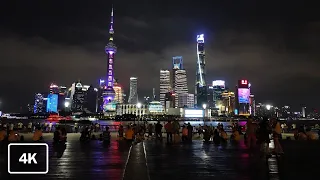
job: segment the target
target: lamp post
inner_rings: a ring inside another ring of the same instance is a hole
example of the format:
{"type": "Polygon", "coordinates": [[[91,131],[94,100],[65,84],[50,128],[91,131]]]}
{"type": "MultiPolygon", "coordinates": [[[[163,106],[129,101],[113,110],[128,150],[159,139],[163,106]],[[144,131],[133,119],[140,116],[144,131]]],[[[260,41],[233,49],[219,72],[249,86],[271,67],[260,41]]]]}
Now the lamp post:
{"type": "Polygon", "coordinates": [[[203,104],[202,106],[204,110],[204,116],[203,121],[205,121],[206,113],[207,104],[203,104]]]}
{"type": "Polygon", "coordinates": [[[141,116],[141,110],[142,104],[138,102],[136,106],[137,106],[137,110],[139,111],[138,116],[139,114],[138,124],[139,124],[141,116]]]}
{"type": "Polygon", "coordinates": [[[272,116],[270,115],[272,114],[270,110],[272,110],[270,109],[274,107],[273,106],[268,104],[265,106],[268,112],[268,116],[272,116]]]}

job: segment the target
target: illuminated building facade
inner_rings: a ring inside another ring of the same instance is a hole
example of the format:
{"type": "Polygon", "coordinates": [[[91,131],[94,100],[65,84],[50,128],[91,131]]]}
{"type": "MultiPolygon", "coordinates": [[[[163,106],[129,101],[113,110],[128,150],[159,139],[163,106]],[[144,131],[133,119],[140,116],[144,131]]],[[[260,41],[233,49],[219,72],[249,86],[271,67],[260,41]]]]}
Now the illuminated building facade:
{"type": "Polygon", "coordinates": [[[199,34],[201,35],[197,35],[197,63],[196,74],[195,101],[196,107],[201,108],[203,104],[207,104],[207,89],[205,77],[206,74],[205,69],[205,57],[204,38],[204,34],[199,34]]]}
{"type": "Polygon", "coordinates": [[[178,107],[181,108],[194,108],[194,94],[186,93],[181,93],[183,94],[179,94],[179,98],[178,103],[179,101],[178,107]]]}
{"type": "Polygon", "coordinates": [[[123,103],[123,90],[121,86],[116,81],[114,85],[115,96],[114,101],[118,103],[123,103]]]}
{"type": "Polygon", "coordinates": [[[137,104],[138,102],[138,98],[137,85],[138,81],[137,77],[131,77],[130,80],[130,92],[128,100],[129,105],[130,104],[137,104]]]}
{"type": "Polygon", "coordinates": [[[162,105],[165,106],[165,104],[166,94],[171,91],[170,75],[170,71],[168,70],[160,70],[160,85],[159,98],[162,105]]]}
{"type": "Polygon", "coordinates": [[[86,91],[83,90],[83,87],[81,83],[79,82],[78,81],[75,85],[74,94],[73,93],[72,104],[72,112],[83,112],[84,110],[85,101],[86,91]]]}
{"type": "Polygon", "coordinates": [[[248,80],[239,80],[238,82],[236,94],[236,98],[237,98],[235,114],[238,115],[242,115],[246,116],[250,115],[250,88],[248,80]]]}
{"type": "Polygon", "coordinates": [[[164,113],[164,109],[162,105],[159,101],[153,101],[151,102],[150,102],[148,106],[148,110],[149,114],[154,115],[160,115],[164,113]]]}
{"type": "Polygon", "coordinates": [[[103,110],[104,112],[108,111],[112,111],[109,107],[108,103],[113,103],[114,97],[115,97],[114,84],[114,57],[117,51],[117,48],[113,41],[114,30],[113,29],[113,22],[114,18],[113,13],[113,9],[112,7],[111,18],[109,33],[109,42],[105,48],[105,51],[107,55],[108,61],[107,75],[106,84],[106,88],[104,89],[103,96],[103,110]]]}
{"type": "Polygon", "coordinates": [[[58,113],[58,95],[56,94],[48,94],[47,103],[46,111],[49,113],[58,113]]]}
{"type": "Polygon", "coordinates": [[[211,86],[208,87],[208,103],[210,108],[216,108],[220,107],[217,105],[221,104],[222,98],[222,94],[226,89],[225,85],[225,81],[221,80],[217,80],[213,81],[211,86]]]}
{"type": "Polygon", "coordinates": [[[44,98],[43,94],[39,93],[35,94],[35,96],[34,111],[32,111],[36,114],[40,113],[44,113],[45,109],[44,98]]]}
{"type": "Polygon", "coordinates": [[[182,70],[185,72],[185,70],[183,70],[183,64],[183,60],[182,56],[176,56],[172,58],[172,68],[171,81],[171,85],[172,89],[174,92],[176,96],[175,97],[174,103],[176,108],[178,107],[178,93],[181,89],[181,80],[182,82],[181,73],[183,72],[179,72],[177,73],[178,70],[182,70]],[[176,76],[178,75],[179,77],[176,76]],[[180,87],[177,87],[178,86],[180,87]]]}
{"type": "Polygon", "coordinates": [[[218,111],[219,114],[217,115],[234,115],[235,107],[235,100],[236,102],[235,94],[234,92],[226,91],[221,94],[222,98],[222,103],[217,104],[218,107],[220,111],[218,111]]]}
{"type": "Polygon", "coordinates": [[[186,70],[182,69],[178,69],[180,70],[175,70],[175,75],[174,73],[175,81],[174,87],[175,99],[175,108],[178,108],[179,106],[179,98],[180,94],[187,93],[188,93],[187,78],[186,70]]]}
{"type": "Polygon", "coordinates": [[[146,105],[141,105],[141,107],[137,107],[137,104],[118,104],[117,107],[117,115],[132,114],[138,116],[142,116],[148,114],[148,106],[146,105]]]}

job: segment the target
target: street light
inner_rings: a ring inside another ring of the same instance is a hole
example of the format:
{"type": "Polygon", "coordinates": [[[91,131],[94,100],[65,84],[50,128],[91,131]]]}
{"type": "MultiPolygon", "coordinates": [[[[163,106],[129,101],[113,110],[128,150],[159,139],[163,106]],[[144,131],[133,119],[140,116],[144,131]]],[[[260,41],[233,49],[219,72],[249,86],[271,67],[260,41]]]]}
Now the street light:
{"type": "Polygon", "coordinates": [[[202,105],[203,109],[206,109],[207,105],[205,104],[202,105]]]}
{"type": "Polygon", "coordinates": [[[207,104],[202,104],[202,106],[204,110],[204,116],[203,121],[206,116],[206,112],[207,104]]]}
{"type": "Polygon", "coordinates": [[[139,116],[138,123],[139,124],[141,116],[141,110],[142,104],[138,102],[137,105],[136,105],[139,112],[139,116]]]}
{"type": "Polygon", "coordinates": [[[70,106],[70,102],[66,101],[64,104],[66,109],[67,108],[70,106]]]}

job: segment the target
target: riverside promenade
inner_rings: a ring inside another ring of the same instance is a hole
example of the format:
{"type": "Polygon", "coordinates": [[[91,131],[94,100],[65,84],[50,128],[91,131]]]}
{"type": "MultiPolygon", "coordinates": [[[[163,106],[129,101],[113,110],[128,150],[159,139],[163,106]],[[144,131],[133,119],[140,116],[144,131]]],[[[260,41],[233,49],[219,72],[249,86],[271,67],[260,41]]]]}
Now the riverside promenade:
{"type": "MultiPolygon", "coordinates": [[[[250,155],[242,140],[237,146],[231,144],[216,146],[212,144],[206,144],[199,140],[195,140],[189,144],[179,144],[167,145],[164,143],[156,143],[150,140],[131,146],[125,142],[121,142],[116,141],[114,136],[110,145],[103,145],[103,143],[97,140],[93,140],[87,143],[79,143],[79,134],[68,134],[68,140],[66,148],[61,156],[57,156],[53,149],[51,144],[52,134],[44,134],[45,141],[49,144],[50,150],[50,162],[49,173],[45,175],[8,175],[6,153],[0,154],[0,179],[18,179],[16,178],[31,179],[89,179],[136,180],[184,179],[197,179],[201,180],[214,179],[232,180],[233,179],[241,180],[246,179],[258,180],[269,179],[284,179],[313,178],[317,176],[320,163],[320,141],[305,141],[283,140],[282,142],[285,153],[283,157],[278,158],[274,156],[270,159],[262,158],[258,155],[250,155]]],[[[30,140],[31,134],[25,136],[25,142],[30,140]]]]}

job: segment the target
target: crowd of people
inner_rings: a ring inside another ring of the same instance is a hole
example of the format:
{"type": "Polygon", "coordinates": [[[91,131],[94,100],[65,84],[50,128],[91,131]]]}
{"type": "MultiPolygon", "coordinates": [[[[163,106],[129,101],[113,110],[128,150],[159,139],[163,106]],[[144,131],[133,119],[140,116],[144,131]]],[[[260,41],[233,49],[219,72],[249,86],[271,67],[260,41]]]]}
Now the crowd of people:
{"type": "MultiPolygon", "coordinates": [[[[138,143],[146,139],[154,140],[157,142],[162,142],[165,138],[167,144],[177,143],[181,142],[185,143],[192,142],[193,138],[198,134],[198,138],[202,138],[207,143],[213,142],[214,144],[218,144],[230,142],[235,143],[239,142],[244,131],[244,139],[249,150],[260,146],[260,150],[270,155],[269,146],[270,140],[273,139],[275,149],[274,152],[281,155],[283,151],[279,140],[283,137],[281,135],[284,131],[284,127],[288,127],[275,119],[262,118],[262,121],[258,122],[249,117],[247,122],[245,128],[241,127],[236,123],[233,123],[231,127],[231,133],[227,133],[222,123],[220,123],[215,127],[211,125],[201,125],[194,127],[189,122],[182,125],[176,120],[169,121],[163,124],[159,121],[156,123],[149,123],[147,122],[140,124],[119,125],[118,130],[118,139],[138,143]]],[[[54,132],[53,142],[66,142],[67,136],[67,131],[63,126],[61,127],[47,123],[37,127],[30,123],[25,127],[19,123],[15,125],[9,124],[3,124],[0,133],[0,142],[8,141],[9,142],[17,142],[24,138],[18,134],[24,128],[28,128],[28,132],[34,132],[32,140],[36,142],[42,141],[43,139],[42,132],[54,132]]],[[[108,125],[104,127],[97,123],[81,128],[81,135],[80,140],[84,141],[92,139],[93,133],[103,131],[99,138],[105,142],[111,142],[111,137],[108,125]]],[[[297,140],[314,140],[318,138],[317,134],[312,131],[310,127],[302,126],[298,128],[294,128],[294,138],[297,140]]],[[[76,132],[78,132],[79,126],[77,126],[76,132]]]]}

